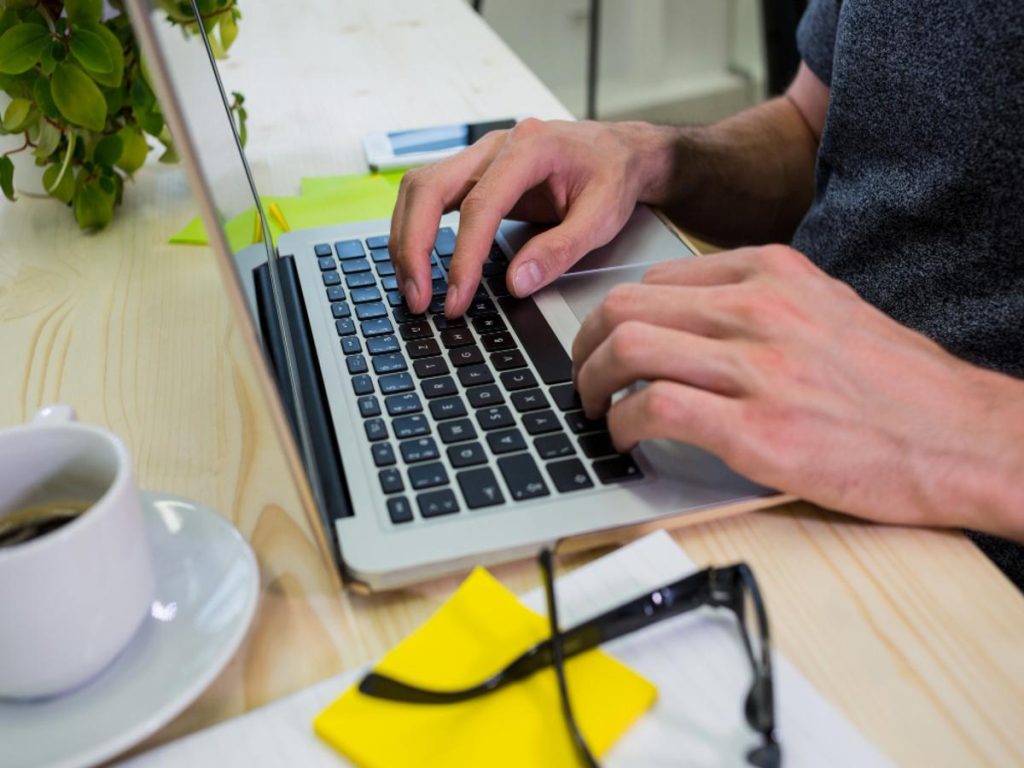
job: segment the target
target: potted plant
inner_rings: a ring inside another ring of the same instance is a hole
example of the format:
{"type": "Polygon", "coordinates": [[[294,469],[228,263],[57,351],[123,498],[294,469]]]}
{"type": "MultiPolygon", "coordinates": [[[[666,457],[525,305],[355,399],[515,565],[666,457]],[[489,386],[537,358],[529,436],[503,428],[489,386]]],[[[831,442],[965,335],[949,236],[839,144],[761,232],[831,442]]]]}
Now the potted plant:
{"type": "MultiPolygon", "coordinates": [[[[173,145],[121,0],[0,0],[0,91],[10,99],[0,115],[0,134],[7,134],[11,147],[0,154],[0,188],[8,199],[15,200],[15,156],[30,156],[41,173],[41,190],[71,207],[78,224],[84,229],[100,228],[109,223],[124,194],[124,182],[144,164],[151,148],[146,137],[154,137],[162,148],[160,162],[176,162],[173,145]]],[[[240,14],[235,0],[198,0],[200,14],[216,56],[223,56],[237,37],[240,14]]],[[[188,1],[156,0],[170,23],[181,26],[185,34],[197,32],[197,22],[188,1]]],[[[232,107],[244,136],[244,98],[235,92],[232,107]]],[[[19,174],[32,170],[20,162],[19,174]]]]}

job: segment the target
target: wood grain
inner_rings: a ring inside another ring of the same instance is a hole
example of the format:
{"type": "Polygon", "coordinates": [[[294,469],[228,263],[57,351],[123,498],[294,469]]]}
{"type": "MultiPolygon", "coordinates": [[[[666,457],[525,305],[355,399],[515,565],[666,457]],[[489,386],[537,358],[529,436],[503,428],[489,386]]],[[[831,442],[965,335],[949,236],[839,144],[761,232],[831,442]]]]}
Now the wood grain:
{"type": "MultiPolygon", "coordinates": [[[[263,597],[255,625],[242,650],[203,696],[149,744],[166,740],[222,720],[379,656],[427,617],[459,582],[454,577],[371,598],[341,592],[321,559],[257,377],[207,249],[167,246],[168,237],[195,214],[181,169],[151,164],[138,174],[114,223],[103,233],[83,236],[57,202],[26,199],[0,208],[0,427],[24,422],[40,406],[58,400],[76,405],[83,421],[105,425],[126,439],[142,486],[192,497],[221,511],[250,539],[261,563],[263,597]]],[[[778,647],[897,764],[915,766],[1024,765],[1024,600],[987,560],[960,534],[868,526],[800,503],[777,510],[712,521],[674,534],[690,555],[700,562],[750,561],[764,585],[778,647]]],[[[250,109],[250,155],[260,186],[273,193],[294,194],[301,176],[364,170],[358,139],[366,131],[516,114],[566,118],[567,112],[486,26],[457,0],[311,0],[301,5],[247,2],[239,40],[224,71],[229,87],[245,91],[250,109]]],[[[518,592],[538,583],[531,562],[496,567],[497,576],[518,592]]]]}

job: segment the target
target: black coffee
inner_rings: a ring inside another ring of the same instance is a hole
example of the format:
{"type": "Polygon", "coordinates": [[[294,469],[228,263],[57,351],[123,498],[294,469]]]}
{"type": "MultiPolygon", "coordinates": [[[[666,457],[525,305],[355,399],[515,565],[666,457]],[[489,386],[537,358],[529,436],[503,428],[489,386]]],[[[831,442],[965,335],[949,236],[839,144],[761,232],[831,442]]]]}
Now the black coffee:
{"type": "Polygon", "coordinates": [[[37,539],[62,527],[76,518],[92,505],[88,502],[76,501],[63,501],[25,507],[0,517],[0,548],[11,547],[37,539]]]}

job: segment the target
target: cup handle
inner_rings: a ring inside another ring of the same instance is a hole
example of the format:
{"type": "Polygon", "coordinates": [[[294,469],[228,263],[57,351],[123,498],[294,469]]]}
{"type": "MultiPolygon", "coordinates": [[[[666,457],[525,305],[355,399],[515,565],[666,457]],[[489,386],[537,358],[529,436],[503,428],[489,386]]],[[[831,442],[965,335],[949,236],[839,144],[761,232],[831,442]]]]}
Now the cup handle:
{"type": "Polygon", "coordinates": [[[77,413],[71,405],[57,403],[46,406],[37,411],[32,421],[33,425],[56,425],[65,424],[78,421],[77,413]]]}

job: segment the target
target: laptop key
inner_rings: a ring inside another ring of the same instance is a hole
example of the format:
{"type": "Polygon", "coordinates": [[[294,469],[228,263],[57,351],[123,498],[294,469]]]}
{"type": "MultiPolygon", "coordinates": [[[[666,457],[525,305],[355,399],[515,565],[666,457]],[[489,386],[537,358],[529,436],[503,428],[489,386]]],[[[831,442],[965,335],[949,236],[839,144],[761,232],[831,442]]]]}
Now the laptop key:
{"type": "Polygon", "coordinates": [[[445,297],[441,296],[434,296],[431,301],[426,311],[428,314],[435,315],[442,314],[444,313],[445,297]]]}
{"type": "Polygon", "coordinates": [[[510,350],[490,354],[490,360],[495,369],[502,371],[526,367],[527,363],[522,353],[518,350],[510,350]]]}
{"type": "Polygon", "coordinates": [[[416,314],[411,312],[405,304],[403,298],[398,306],[393,309],[393,316],[396,322],[400,324],[412,322],[426,322],[426,316],[422,314],[416,314]]]}
{"type": "Polygon", "coordinates": [[[406,372],[384,375],[378,380],[381,393],[385,395],[395,394],[411,390],[414,388],[412,377],[406,372]]]}
{"type": "Polygon", "coordinates": [[[353,335],[349,336],[345,336],[341,338],[341,346],[344,354],[348,355],[353,354],[357,354],[362,352],[362,347],[361,342],[358,336],[353,335]]]}
{"type": "Polygon", "coordinates": [[[465,328],[467,324],[465,317],[452,318],[448,318],[442,314],[438,313],[433,316],[432,320],[435,327],[439,332],[449,328],[465,328]]]}
{"type": "Polygon", "coordinates": [[[332,303],[331,307],[333,318],[340,319],[350,317],[351,311],[349,304],[343,301],[341,302],[332,303]]]}
{"type": "Polygon", "coordinates": [[[460,396],[454,396],[438,400],[434,400],[429,403],[429,408],[432,415],[435,419],[439,421],[465,416],[467,412],[466,407],[460,396]]]}
{"type": "Polygon", "coordinates": [[[544,394],[538,387],[534,389],[524,390],[513,392],[510,397],[511,401],[517,412],[522,413],[549,408],[549,404],[544,394]]]}
{"type": "Polygon", "coordinates": [[[449,358],[454,366],[459,367],[479,364],[483,362],[483,355],[479,348],[475,346],[467,346],[453,349],[449,351],[449,358]]]}
{"type": "Polygon", "coordinates": [[[477,509],[502,504],[505,500],[493,471],[488,466],[457,473],[456,477],[467,505],[471,509],[477,509]]]}
{"type": "Polygon", "coordinates": [[[376,396],[369,395],[358,398],[357,402],[361,415],[365,418],[379,416],[381,412],[380,404],[376,396]]]}
{"type": "Polygon", "coordinates": [[[534,439],[534,446],[541,458],[546,460],[550,459],[567,457],[575,455],[575,450],[569,438],[563,433],[545,435],[534,439]]]}
{"type": "Polygon", "coordinates": [[[553,384],[571,381],[572,375],[572,367],[571,360],[545,318],[532,299],[517,300],[509,298],[501,298],[498,303],[504,311],[509,323],[521,342],[545,384],[553,384]]]}
{"type": "Polygon", "coordinates": [[[380,418],[373,418],[364,422],[364,427],[368,440],[373,442],[387,438],[387,430],[385,421],[380,418]]]}
{"type": "Polygon", "coordinates": [[[437,445],[433,438],[429,437],[423,437],[416,439],[405,441],[400,444],[400,451],[404,461],[409,464],[418,463],[424,461],[438,459],[439,453],[437,445]]]}
{"type": "Polygon", "coordinates": [[[322,280],[324,285],[329,287],[332,286],[337,286],[341,284],[341,275],[336,271],[328,271],[322,273],[322,280]]]}
{"type": "Polygon", "coordinates": [[[441,340],[445,347],[450,349],[452,348],[466,346],[474,344],[474,338],[472,332],[467,328],[447,328],[440,333],[441,340]]]}
{"type": "Polygon", "coordinates": [[[439,355],[441,350],[436,341],[430,337],[423,339],[414,339],[407,343],[406,350],[410,357],[414,359],[439,355]]]}
{"type": "Polygon", "coordinates": [[[366,244],[369,249],[374,250],[382,248],[386,249],[389,241],[389,235],[385,235],[373,236],[366,238],[366,244]]]}
{"type": "Polygon", "coordinates": [[[377,247],[371,247],[370,254],[370,259],[376,263],[386,263],[391,261],[389,250],[387,249],[386,242],[383,246],[377,247]]]}
{"type": "Polygon", "coordinates": [[[387,318],[378,318],[369,320],[362,321],[360,328],[364,337],[380,336],[389,335],[394,333],[394,328],[391,323],[387,318]]]}
{"type": "Polygon", "coordinates": [[[504,398],[499,389],[493,385],[486,385],[471,388],[467,390],[466,395],[470,405],[476,408],[488,407],[500,404],[504,402],[504,398]]]}
{"type": "Polygon", "coordinates": [[[472,323],[475,330],[480,334],[484,334],[507,331],[507,327],[499,315],[480,315],[472,318],[472,323]]]}
{"type": "Polygon", "coordinates": [[[389,261],[384,261],[376,262],[375,260],[375,270],[380,277],[395,275],[396,271],[394,265],[389,261]]]}
{"type": "Polygon", "coordinates": [[[450,256],[454,254],[456,239],[455,233],[451,228],[445,227],[438,230],[435,240],[435,250],[439,256],[450,256]]]}
{"type": "Polygon", "coordinates": [[[430,430],[429,424],[424,415],[420,414],[395,418],[392,422],[392,426],[396,439],[403,440],[428,434],[430,430]]]}
{"type": "Polygon", "coordinates": [[[432,296],[440,296],[446,294],[448,287],[447,281],[442,279],[436,279],[432,281],[432,296]]]}
{"type": "Polygon", "coordinates": [[[495,352],[516,348],[516,342],[508,332],[499,332],[483,335],[480,340],[482,345],[487,352],[495,352]]]}
{"type": "Polygon", "coordinates": [[[416,320],[399,324],[399,331],[403,339],[407,340],[432,337],[432,330],[426,320],[416,320]]]}
{"type": "Polygon", "coordinates": [[[461,468],[487,463],[487,455],[482,445],[478,441],[461,445],[452,446],[447,449],[447,457],[454,468],[461,468]]]}
{"type": "Polygon", "coordinates": [[[548,410],[525,413],[523,417],[523,424],[529,434],[534,435],[557,431],[561,430],[561,425],[553,411],[548,410]]]}
{"type": "Polygon", "coordinates": [[[356,354],[346,358],[346,367],[351,375],[366,373],[368,370],[367,362],[364,356],[360,354],[356,354]]]}
{"type": "Polygon", "coordinates": [[[343,288],[339,285],[332,285],[326,289],[327,299],[332,302],[339,301],[345,299],[345,293],[343,288]]]}
{"type": "Polygon", "coordinates": [[[514,425],[515,420],[511,412],[506,406],[497,406],[480,410],[476,412],[476,418],[482,429],[486,431],[508,427],[514,425]]]}
{"type": "Polygon", "coordinates": [[[557,407],[563,412],[574,410],[581,409],[582,405],[579,394],[572,383],[566,383],[557,385],[550,388],[549,392],[557,407]]]}
{"type": "Polygon", "coordinates": [[[390,291],[397,290],[397,277],[393,276],[389,276],[381,279],[381,284],[382,288],[386,291],[390,291]]]}
{"type": "Polygon", "coordinates": [[[372,358],[372,362],[374,371],[377,375],[383,375],[407,370],[407,364],[404,356],[400,353],[391,353],[389,354],[383,354],[372,358]]]}
{"type": "Polygon", "coordinates": [[[424,493],[417,496],[417,502],[422,517],[430,518],[458,512],[459,508],[457,500],[453,492],[448,489],[424,493]]]}
{"type": "Polygon", "coordinates": [[[583,411],[573,411],[565,414],[566,422],[572,432],[578,434],[597,431],[607,431],[607,424],[606,419],[602,418],[596,420],[588,419],[583,411]]]}
{"type": "Polygon", "coordinates": [[[457,443],[462,441],[475,439],[477,435],[475,428],[472,423],[467,419],[460,419],[457,421],[451,421],[442,423],[438,425],[438,432],[443,443],[448,444],[457,443]]]}
{"type": "Polygon", "coordinates": [[[537,386],[537,380],[533,373],[528,369],[515,370],[502,372],[499,377],[505,389],[511,392],[519,390],[532,388],[537,386]]]}
{"type": "Polygon", "coordinates": [[[644,474],[629,455],[618,455],[612,457],[595,461],[592,465],[595,473],[603,484],[611,484],[642,479],[644,474]]]}
{"type": "Polygon", "coordinates": [[[314,246],[314,251],[317,257],[332,256],[333,252],[330,245],[326,243],[321,243],[314,246]]]}
{"type": "Polygon", "coordinates": [[[374,302],[356,305],[355,312],[357,319],[364,321],[387,316],[388,311],[384,304],[380,302],[374,302]]]}
{"type": "Polygon", "coordinates": [[[379,471],[378,476],[382,491],[386,494],[396,493],[404,490],[404,484],[400,470],[394,468],[390,468],[379,471]]]}
{"type": "Polygon", "coordinates": [[[386,294],[386,299],[389,305],[393,308],[403,307],[404,299],[399,291],[396,289],[394,290],[388,290],[386,294]]]}
{"type": "Polygon", "coordinates": [[[384,442],[373,443],[371,449],[375,465],[378,467],[384,467],[396,464],[396,458],[393,448],[390,443],[384,442]]]}
{"type": "Polygon", "coordinates": [[[351,290],[369,287],[376,285],[376,281],[373,275],[369,272],[348,274],[345,279],[346,286],[351,290]]]}
{"type": "Polygon", "coordinates": [[[397,525],[414,520],[411,506],[406,497],[402,496],[388,498],[387,505],[389,515],[391,522],[397,525]]]}
{"type": "Polygon", "coordinates": [[[414,490],[419,490],[448,484],[449,480],[445,466],[439,462],[411,467],[407,471],[408,478],[411,486],[414,490]]]}
{"type": "Polygon", "coordinates": [[[410,392],[401,394],[389,396],[385,398],[385,406],[387,411],[390,416],[400,416],[412,413],[418,413],[423,410],[421,401],[415,393],[410,392]]]}
{"type": "Polygon", "coordinates": [[[573,458],[565,460],[550,462],[546,467],[549,475],[557,490],[562,493],[591,488],[595,486],[580,459],[573,458]]]}
{"type": "Polygon", "coordinates": [[[504,263],[492,262],[487,262],[482,265],[482,274],[484,278],[502,277],[506,274],[508,265],[504,263]]]}
{"type": "Polygon", "coordinates": [[[496,454],[500,454],[509,453],[526,449],[526,443],[520,430],[514,428],[497,432],[493,432],[487,435],[487,440],[492,452],[496,454]]]}
{"type": "Polygon", "coordinates": [[[350,300],[354,303],[378,302],[382,299],[380,291],[372,282],[370,286],[354,288],[350,291],[350,300]]]}
{"type": "Polygon", "coordinates": [[[610,435],[607,431],[582,435],[578,438],[580,446],[584,453],[589,458],[596,458],[604,456],[615,455],[618,453],[615,448],[610,435]]]}
{"type": "Polygon", "coordinates": [[[493,376],[489,368],[483,364],[478,364],[465,367],[458,369],[458,376],[463,386],[468,387],[489,384],[494,381],[493,376]]]}
{"type": "Polygon", "coordinates": [[[365,256],[365,251],[361,240],[350,240],[340,241],[335,243],[335,250],[339,259],[351,259],[365,256]]]}
{"type": "Polygon", "coordinates": [[[356,329],[355,322],[350,318],[346,318],[342,319],[335,320],[336,329],[339,336],[342,336],[354,334],[356,329]]]}
{"type": "Polygon", "coordinates": [[[416,374],[419,378],[427,378],[449,374],[449,369],[443,358],[439,357],[429,357],[431,358],[416,359],[413,363],[413,367],[416,374]]]}
{"type": "Polygon", "coordinates": [[[501,298],[510,297],[511,295],[507,287],[505,275],[485,279],[485,283],[495,297],[500,299],[501,298]]]}
{"type": "Polygon", "coordinates": [[[449,376],[445,376],[425,380],[421,382],[420,387],[423,394],[426,398],[430,399],[450,396],[456,394],[458,390],[454,380],[449,376]]]}
{"type": "Polygon", "coordinates": [[[360,259],[355,259],[341,262],[342,271],[347,275],[364,272],[369,272],[371,268],[369,262],[364,258],[360,259]]]}
{"type": "Polygon", "coordinates": [[[518,501],[547,496],[550,492],[532,456],[525,453],[498,458],[498,465],[513,498],[518,501]]]}
{"type": "Polygon", "coordinates": [[[318,258],[318,264],[321,270],[324,271],[335,270],[337,265],[333,257],[329,256],[318,258]]]}
{"type": "Polygon", "coordinates": [[[380,336],[367,339],[366,346],[368,353],[373,356],[398,352],[400,347],[397,337],[390,335],[388,336],[380,336]]]}
{"type": "Polygon", "coordinates": [[[373,379],[368,375],[363,374],[352,377],[352,385],[354,393],[358,396],[370,394],[374,392],[374,386],[373,379]]]}

